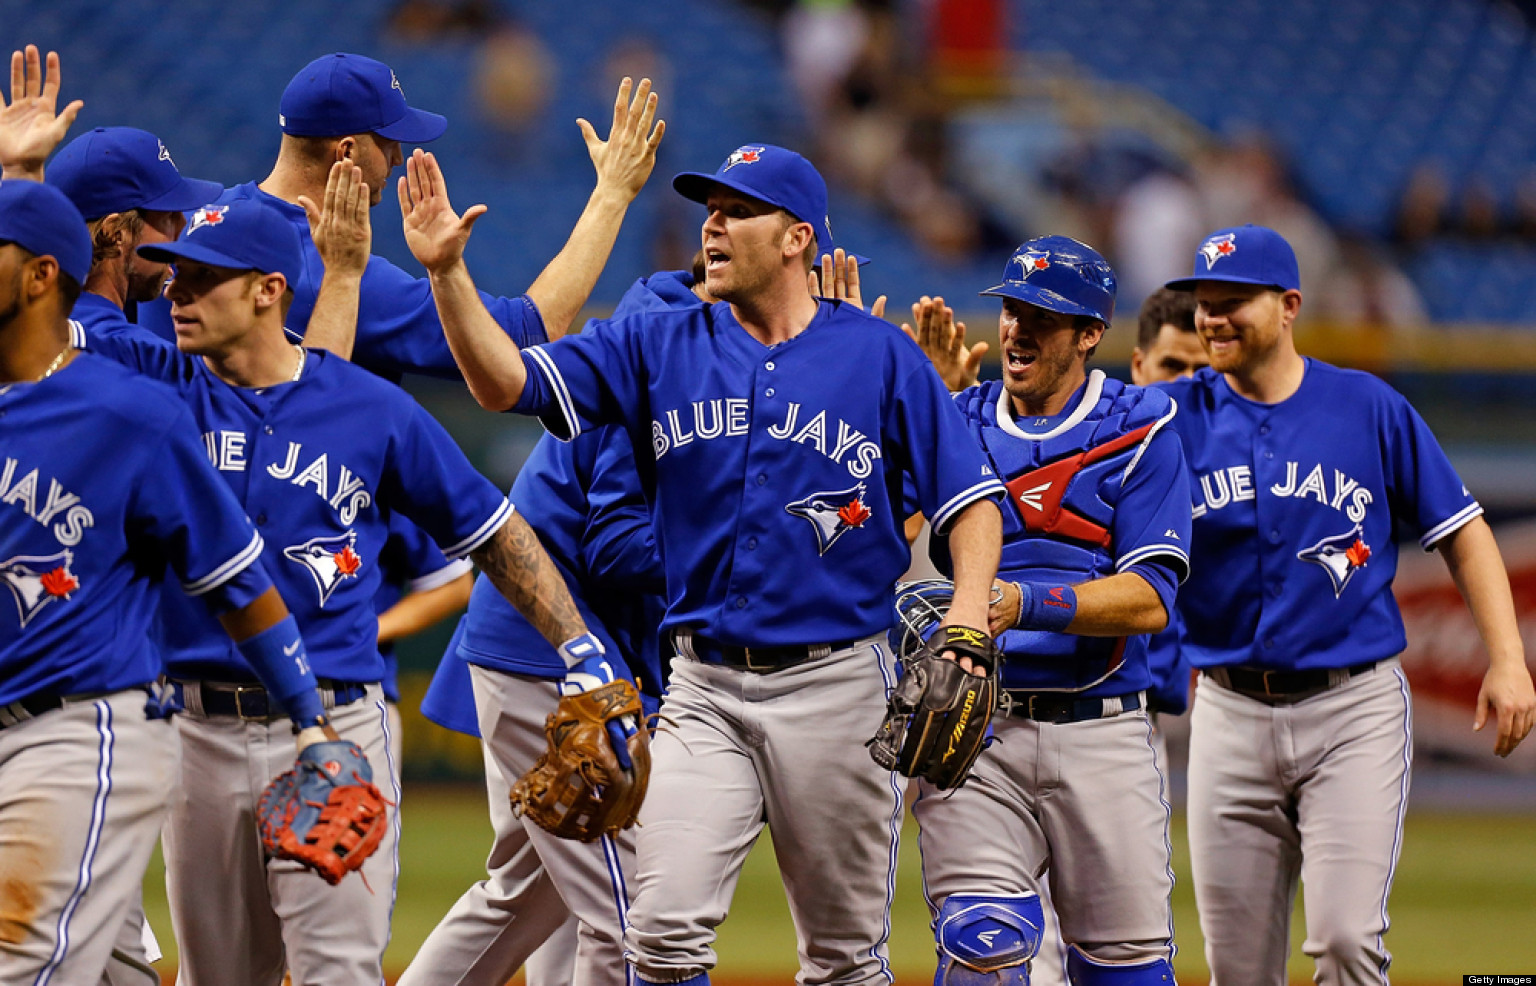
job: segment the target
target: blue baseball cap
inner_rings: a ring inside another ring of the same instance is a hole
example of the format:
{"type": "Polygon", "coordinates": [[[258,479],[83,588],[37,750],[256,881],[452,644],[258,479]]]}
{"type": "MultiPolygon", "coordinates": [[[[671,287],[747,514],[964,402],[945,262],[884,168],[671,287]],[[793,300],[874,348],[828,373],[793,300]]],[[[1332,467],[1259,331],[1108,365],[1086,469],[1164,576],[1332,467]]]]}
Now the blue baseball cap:
{"type": "Polygon", "coordinates": [[[257,199],[245,198],[222,204],[205,205],[191,214],[186,228],[175,242],[140,246],[137,254],[153,261],[172,263],[184,259],[226,268],[282,274],[291,288],[297,284],[302,270],[302,246],[294,224],[280,211],[257,199]]]}
{"type": "Polygon", "coordinates": [[[830,253],[834,248],[828,213],[828,196],[825,182],[813,165],[801,155],[785,148],[766,145],[743,145],[733,151],[714,173],[686,172],[674,176],[673,187],[678,193],[695,202],[706,203],[710,192],[716,186],[726,187],[786,211],[796,219],[811,224],[815,229],[819,253],[830,253]]]}
{"type": "Polygon", "coordinates": [[[1279,233],[1267,227],[1248,224],[1219,230],[1205,238],[1196,251],[1193,275],[1167,282],[1166,288],[1178,291],[1193,291],[1201,281],[1229,282],[1260,285],[1284,291],[1300,289],[1299,268],[1293,249],[1279,233]]]}
{"type": "Polygon", "coordinates": [[[338,52],[315,59],[294,76],[281,97],[279,123],[284,133],[295,136],[334,137],[370,133],[405,143],[423,143],[436,140],[448,127],[445,116],[409,107],[397,77],[386,64],[364,56],[338,52]]]}
{"type": "Polygon", "coordinates": [[[1066,236],[1051,235],[1034,238],[1022,244],[1006,264],[1001,283],[984,291],[981,295],[1016,299],[1051,311],[1097,319],[1107,326],[1112,321],[1117,289],[1116,277],[1112,268],[1099,253],[1081,242],[1066,236]]]}
{"type": "Polygon", "coordinates": [[[184,212],[221,196],[224,188],[217,183],[182,177],[165,146],[154,134],[133,127],[96,128],[68,143],[47,165],[46,182],[67,195],[88,221],[137,209],[184,212]]]}
{"type": "Polygon", "coordinates": [[[14,179],[0,183],[0,241],[12,242],[35,255],[53,257],[62,271],[83,286],[90,271],[92,259],[92,245],[85,221],[73,203],[58,189],[33,181],[14,179]]]}

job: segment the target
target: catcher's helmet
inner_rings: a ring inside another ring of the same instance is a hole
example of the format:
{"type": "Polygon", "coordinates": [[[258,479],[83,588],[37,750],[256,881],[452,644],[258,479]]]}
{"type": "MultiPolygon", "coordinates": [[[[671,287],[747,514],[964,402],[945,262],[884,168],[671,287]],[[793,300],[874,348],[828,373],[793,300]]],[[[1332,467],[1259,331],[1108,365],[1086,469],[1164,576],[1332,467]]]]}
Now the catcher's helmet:
{"type": "Polygon", "coordinates": [[[890,645],[897,656],[904,661],[912,658],[939,626],[950,608],[954,591],[953,582],[943,579],[926,579],[897,583],[895,606],[897,622],[888,635],[890,645]]]}
{"type": "Polygon", "coordinates": [[[1001,283],[981,293],[985,296],[1012,298],[1052,311],[1096,319],[1108,325],[1113,316],[1117,282],[1112,268],[1100,254],[1083,243],[1065,236],[1053,235],[1034,238],[1022,244],[1005,266],[1001,283]]]}

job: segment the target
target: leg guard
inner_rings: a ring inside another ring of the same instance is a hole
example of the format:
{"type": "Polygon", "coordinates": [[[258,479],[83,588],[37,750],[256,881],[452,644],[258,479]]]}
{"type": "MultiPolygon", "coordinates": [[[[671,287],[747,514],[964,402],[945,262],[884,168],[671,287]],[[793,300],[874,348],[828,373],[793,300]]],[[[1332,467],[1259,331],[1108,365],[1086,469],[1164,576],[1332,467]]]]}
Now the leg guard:
{"type": "Polygon", "coordinates": [[[1174,970],[1166,957],[1130,964],[1123,963],[1107,964],[1094,961],[1074,945],[1068,948],[1068,971],[1072,982],[1078,986],[1172,986],[1175,982],[1174,970]]]}
{"type": "Polygon", "coordinates": [[[1028,986],[1028,963],[1039,949],[1044,918],[1041,902],[1037,895],[1029,893],[1019,896],[1003,897],[957,894],[947,898],[940,911],[936,926],[936,938],[940,955],[934,986],[1028,986]]]}

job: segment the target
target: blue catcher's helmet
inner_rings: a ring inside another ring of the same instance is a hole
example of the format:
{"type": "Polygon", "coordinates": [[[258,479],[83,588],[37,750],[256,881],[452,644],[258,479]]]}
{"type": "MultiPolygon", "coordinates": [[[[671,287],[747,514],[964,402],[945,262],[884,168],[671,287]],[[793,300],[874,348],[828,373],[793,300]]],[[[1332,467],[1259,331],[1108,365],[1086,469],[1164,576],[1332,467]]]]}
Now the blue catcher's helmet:
{"type": "Polygon", "coordinates": [[[1048,310],[1096,319],[1108,325],[1113,316],[1117,283],[1113,269],[1101,255],[1083,243],[1065,236],[1053,235],[1034,238],[1022,244],[1006,264],[1001,283],[981,293],[982,295],[1016,299],[1048,310]]]}
{"type": "Polygon", "coordinates": [[[954,590],[953,583],[945,579],[924,579],[897,584],[895,606],[897,621],[888,634],[889,643],[894,653],[904,661],[912,659],[944,619],[952,602],[954,590]]]}

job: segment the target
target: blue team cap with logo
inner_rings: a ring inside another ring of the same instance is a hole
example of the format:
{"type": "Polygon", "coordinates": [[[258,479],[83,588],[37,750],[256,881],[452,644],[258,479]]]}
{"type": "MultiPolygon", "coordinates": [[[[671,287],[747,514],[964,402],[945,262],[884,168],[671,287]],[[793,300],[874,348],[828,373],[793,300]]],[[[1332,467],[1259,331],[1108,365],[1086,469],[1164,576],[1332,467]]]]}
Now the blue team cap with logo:
{"type": "Polygon", "coordinates": [[[1099,320],[1107,326],[1112,321],[1117,290],[1117,282],[1113,269],[1099,253],[1081,242],[1066,236],[1050,235],[1034,238],[1020,245],[1005,266],[1001,283],[986,290],[980,295],[1015,299],[1052,311],[1099,320]]]}
{"type": "Polygon", "coordinates": [[[224,187],[214,182],[191,179],[181,175],[164,144],[153,134],[130,126],[93,129],[67,144],[47,165],[46,182],[66,194],[88,221],[137,209],[183,212],[220,197],[224,187]]]}
{"type": "Polygon", "coordinates": [[[334,137],[370,133],[405,143],[423,143],[435,140],[445,132],[447,123],[445,116],[409,107],[397,77],[387,65],[366,56],[335,52],[315,59],[294,76],[281,97],[279,122],[284,133],[295,136],[334,137]]]}
{"type": "Polygon", "coordinates": [[[12,242],[35,255],[53,257],[62,271],[83,287],[91,268],[92,246],[85,220],[76,207],[61,191],[48,185],[32,181],[14,179],[0,183],[0,242],[12,242]]]}
{"type": "Polygon", "coordinates": [[[138,255],[154,261],[171,263],[185,259],[225,268],[283,274],[290,288],[297,284],[302,268],[302,249],[298,233],[290,220],[276,209],[257,199],[246,198],[223,204],[204,205],[190,214],[186,228],[175,242],[138,247],[138,255]]]}
{"type": "Polygon", "coordinates": [[[1166,283],[1167,288],[1178,291],[1193,291],[1202,280],[1260,285],[1284,291],[1300,289],[1299,268],[1293,249],[1279,233],[1267,227],[1248,224],[1216,231],[1205,238],[1196,251],[1193,275],[1166,283]]]}
{"type": "Polygon", "coordinates": [[[798,220],[811,224],[815,231],[819,253],[830,253],[834,248],[828,213],[827,187],[821,175],[805,157],[785,148],[767,144],[742,146],[733,151],[714,173],[686,172],[674,176],[673,187],[678,193],[695,202],[706,203],[710,192],[716,186],[723,186],[784,210],[798,220]]]}

